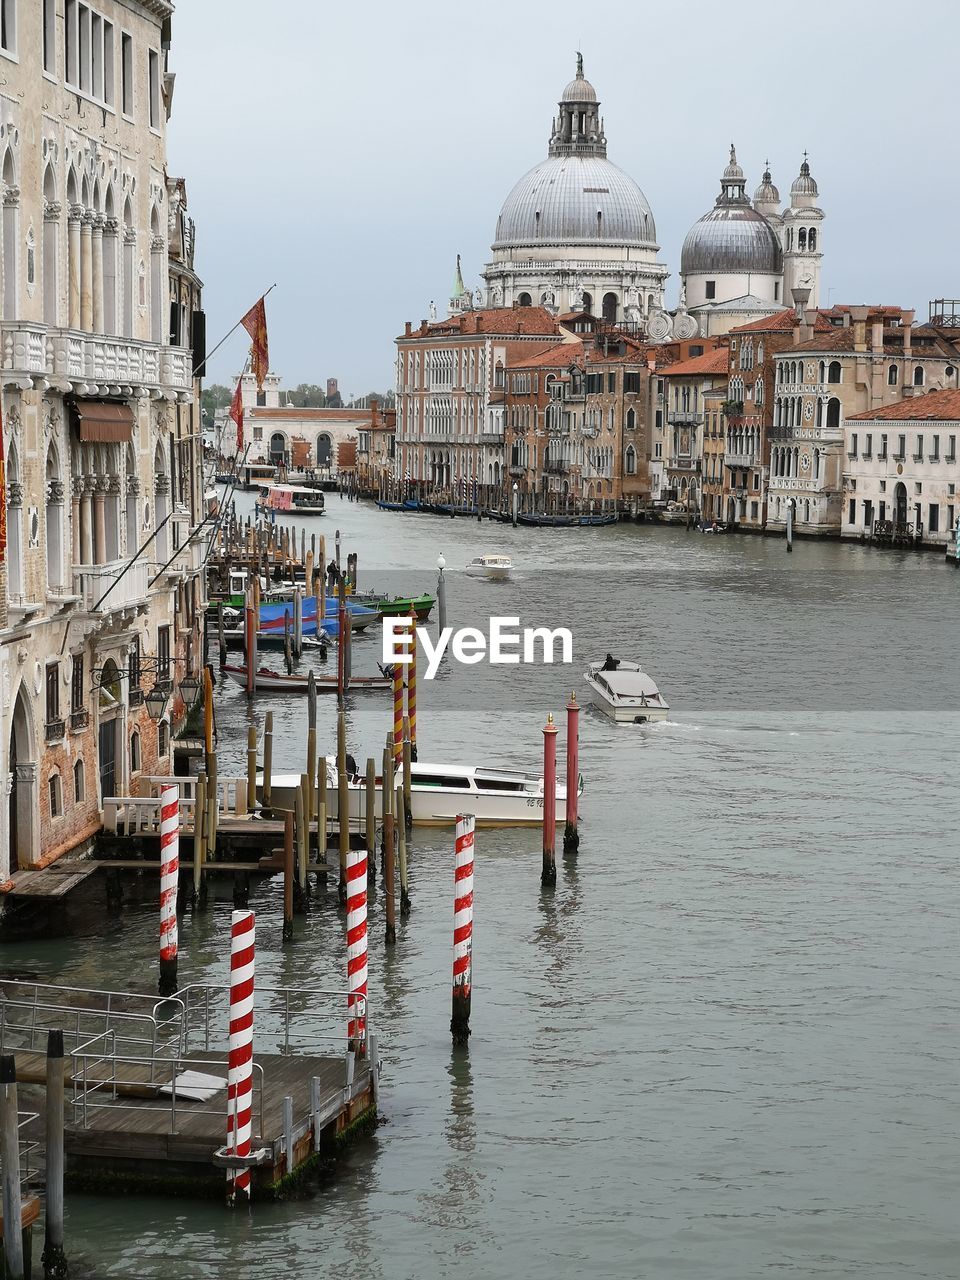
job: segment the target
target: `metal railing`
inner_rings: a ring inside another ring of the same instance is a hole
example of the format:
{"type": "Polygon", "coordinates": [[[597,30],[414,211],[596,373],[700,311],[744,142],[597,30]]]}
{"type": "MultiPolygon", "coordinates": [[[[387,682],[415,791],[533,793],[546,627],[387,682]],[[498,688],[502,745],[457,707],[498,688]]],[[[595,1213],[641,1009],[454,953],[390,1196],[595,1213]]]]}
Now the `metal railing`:
{"type": "MultiPolygon", "coordinates": [[[[335,990],[264,985],[255,987],[255,1028],[258,1041],[274,1039],[284,1053],[318,1050],[332,1041],[338,1056],[348,1042],[348,992],[344,989],[335,990]],[[318,998],[327,1001],[327,1008],[320,1010],[317,1006],[318,998]],[[337,1025],[335,1030],[328,1030],[330,1023],[337,1025]]],[[[205,1052],[210,1052],[211,1038],[225,1043],[229,1027],[229,988],[205,984],[191,984],[181,989],[176,997],[184,1003],[183,1034],[179,1051],[186,1055],[194,1044],[205,1052]]],[[[364,1032],[354,1050],[362,1054],[370,1031],[369,999],[361,996],[358,1014],[364,1024],[364,1032]]]]}
{"type": "Polygon", "coordinates": [[[67,987],[50,984],[1,981],[0,986],[0,1053],[30,1052],[45,1053],[47,1033],[51,1030],[63,1030],[66,1052],[80,1052],[97,1038],[109,1033],[114,1036],[114,1049],[154,1062],[160,1061],[178,1051],[183,1032],[184,1004],[177,996],[165,999],[96,989],[67,987]]]}
{"type": "MultiPolygon", "coordinates": [[[[18,1110],[18,1136],[21,1194],[25,1196],[31,1183],[36,1177],[38,1169],[31,1166],[31,1158],[41,1149],[39,1140],[31,1139],[25,1131],[35,1127],[40,1118],[39,1113],[18,1110]]],[[[2,1162],[0,1162],[0,1174],[2,1174],[2,1162]]]]}

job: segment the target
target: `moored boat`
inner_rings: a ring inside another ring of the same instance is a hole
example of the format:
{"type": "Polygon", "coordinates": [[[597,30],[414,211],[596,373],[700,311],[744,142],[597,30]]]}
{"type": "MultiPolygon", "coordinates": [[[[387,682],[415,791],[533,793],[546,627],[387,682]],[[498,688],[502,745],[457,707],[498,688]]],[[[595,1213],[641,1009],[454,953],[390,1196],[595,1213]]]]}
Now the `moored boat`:
{"type": "Polygon", "coordinates": [[[642,723],[667,719],[669,706],[652,678],[635,662],[619,661],[614,668],[606,663],[592,663],[583,677],[591,690],[591,698],[594,705],[616,723],[642,723]]]}
{"type": "Polygon", "coordinates": [[[384,617],[409,615],[411,608],[413,608],[419,621],[427,621],[435,602],[435,597],[425,593],[417,597],[394,597],[380,596],[374,592],[354,596],[353,600],[374,610],[384,617]]]}
{"type": "Polygon", "coordinates": [[[274,484],[261,488],[255,507],[257,511],[272,516],[295,514],[317,516],[325,514],[325,501],[322,491],[311,487],[274,484]]]}
{"type": "MultiPolygon", "coordinates": [[[[435,764],[418,762],[411,765],[410,788],[412,822],[416,825],[452,826],[460,813],[474,814],[478,826],[538,826],[543,820],[544,788],[542,779],[514,769],[457,764],[435,764]]],[[[348,779],[349,810],[351,818],[359,818],[365,811],[365,791],[362,777],[356,773],[348,779]]],[[[337,813],[338,796],[336,757],[327,757],[328,813],[337,813]]],[[[559,824],[566,819],[566,786],[558,781],[556,789],[556,817],[559,824]]],[[[381,817],[379,784],[376,815],[381,817]]],[[[402,771],[397,771],[396,784],[402,785],[402,771]]],[[[578,796],[584,790],[581,777],[578,788],[578,796]]]]}
{"type": "MultiPolygon", "coordinates": [[[[309,679],[307,675],[288,675],[263,667],[257,669],[255,676],[255,689],[260,692],[286,692],[304,694],[308,691],[309,679]]],[[[384,691],[392,688],[392,682],[381,676],[351,676],[348,685],[348,691],[384,691]]],[[[337,693],[337,677],[313,674],[317,693],[337,693]]],[[[247,681],[247,667],[227,665],[221,669],[230,677],[245,688],[247,681]]]]}

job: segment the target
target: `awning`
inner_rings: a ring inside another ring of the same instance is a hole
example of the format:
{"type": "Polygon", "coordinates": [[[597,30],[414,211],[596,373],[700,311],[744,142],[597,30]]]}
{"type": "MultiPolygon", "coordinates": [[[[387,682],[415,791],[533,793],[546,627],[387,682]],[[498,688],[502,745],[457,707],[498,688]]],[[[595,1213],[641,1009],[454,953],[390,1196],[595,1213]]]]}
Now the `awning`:
{"type": "Polygon", "coordinates": [[[74,400],[72,407],[78,424],[80,441],[86,443],[122,443],[131,441],[134,421],[133,411],[127,404],[85,399],[74,400]]]}

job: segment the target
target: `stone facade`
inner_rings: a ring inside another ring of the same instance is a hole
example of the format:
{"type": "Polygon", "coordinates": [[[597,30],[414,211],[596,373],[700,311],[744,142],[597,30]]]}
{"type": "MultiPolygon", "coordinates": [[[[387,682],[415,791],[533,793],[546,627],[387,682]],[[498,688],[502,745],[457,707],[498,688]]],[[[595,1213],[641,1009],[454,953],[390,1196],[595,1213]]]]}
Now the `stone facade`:
{"type": "Polygon", "coordinates": [[[203,345],[199,281],[193,269],[194,235],[183,182],[166,177],[165,129],[172,82],[167,66],[172,5],[163,0],[105,0],[94,8],[69,0],[64,4],[19,4],[14,48],[0,51],[0,177],[3,189],[0,378],[2,384],[9,540],[0,588],[0,882],[16,868],[48,862],[98,830],[104,795],[130,793],[139,774],[171,771],[171,733],[184,709],[175,694],[159,726],[148,717],[142,695],[160,678],[172,686],[198,662],[202,590],[199,547],[182,547],[202,513],[197,356],[203,345]]]}

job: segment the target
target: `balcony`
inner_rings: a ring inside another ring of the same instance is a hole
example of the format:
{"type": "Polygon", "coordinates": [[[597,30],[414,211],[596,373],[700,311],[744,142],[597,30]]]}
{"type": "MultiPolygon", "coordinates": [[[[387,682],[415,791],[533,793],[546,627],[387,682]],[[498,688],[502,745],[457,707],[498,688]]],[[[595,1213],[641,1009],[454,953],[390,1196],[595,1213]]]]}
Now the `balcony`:
{"type": "Polygon", "coordinates": [[[758,465],[758,461],[756,452],[752,450],[741,452],[736,452],[728,450],[724,457],[724,464],[729,467],[738,468],[748,468],[758,465]]]}
{"type": "Polygon", "coordinates": [[[87,728],[89,724],[89,712],[87,708],[80,708],[72,711],[70,718],[70,726],[71,732],[79,732],[87,728]]]}
{"type": "Polygon", "coordinates": [[[75,570],[75,591],[82,601],[82,608],[88,612],[95,612],[104,616],[123,610],[138,610],[146,607],[150,572],[147,563],[138,561],[127,567],[127,561],[118,560],[107,564],[82,566],[75,570]]]}
{"type": "Polygon", "coordinates": [[[559,474],[569,472],[570,463],[568,459],[562,458],[548,458],[543,464],[543,470],[548,473],[554,473],[559,474]]]}
{"type": "Polygon", "coordinates": [[[511,477],[518,478],[524,476],[526,471],[526,467],[519,465],[512,465],[508,467],[508,472],[511,477]]]}
{"type": "Polygon", "coordinates": [[[65,722],[61,719],[54,719],[46,721],[45,730],[45,741],[49,743],[61,740],[64,736],[65,732],[65,722]]]}
{"type": "Polygon", "coordinates": [[[503,444],[504,440],[504,431],[502,426],[498,427],[491,427],[489,424],[481,428],[479,435],[480,442],[484,444],[503,444]]]}
{"type": "Polygon", "coordinates": [[[702,412],[671,410],[668,409],[667,413],[668,423],[675,425],[691,425],[696,426],[702,424],[704,416],[702,412]]]}
{"type": "Polygon", "coordinates": [[[76,394],[129,396],[142,389],[172,393],[183,399],[192,398],[192,353],[189,348],[167,346],[108,335],[54,328],[23,321],[11,321],[0,324],[0,357],[3,372],[12,381],[42,376],[70,384],[76,394]]]}

